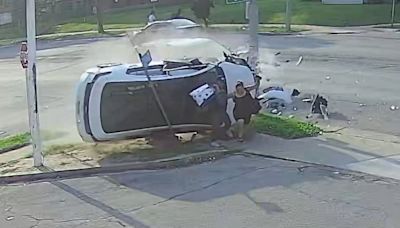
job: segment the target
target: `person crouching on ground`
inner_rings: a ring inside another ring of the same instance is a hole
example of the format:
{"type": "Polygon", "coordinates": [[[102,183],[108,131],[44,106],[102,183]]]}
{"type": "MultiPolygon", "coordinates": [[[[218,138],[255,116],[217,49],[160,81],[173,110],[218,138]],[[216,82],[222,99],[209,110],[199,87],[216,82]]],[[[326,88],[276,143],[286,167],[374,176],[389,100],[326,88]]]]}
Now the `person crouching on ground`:
{"type": "Polygon", "coordinates": [[[257,85],[250,87],[246,88],[243,83],[239,81],[236,85],[234,94],[233,95],[233,100],[234,104],[233,114],[236,121],[237,132],[238,140],[243,143],[244,139],[243,137],[245,130],[250,123],[251,118],[253,114],[257,114],[260,111],[261,107],[258,100],[254,99],[250,93],[251,90],[255,89],[257,85]]]}

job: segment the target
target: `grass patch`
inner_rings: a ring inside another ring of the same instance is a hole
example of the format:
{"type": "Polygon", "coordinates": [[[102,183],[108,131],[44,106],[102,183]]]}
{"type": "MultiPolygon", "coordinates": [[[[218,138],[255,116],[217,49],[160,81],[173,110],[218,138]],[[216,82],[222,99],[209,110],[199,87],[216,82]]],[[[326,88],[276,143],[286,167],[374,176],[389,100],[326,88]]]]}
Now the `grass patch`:
{"type": "MultiPolygon", "coordinates": [[[[55,33],[67,33],[78,32],[93,31],[97,31],[97,24],[95,23],[67,23],[56,26],[55,33]]],[[[118,24],[105,24],[104,27],[105,30],[126,29],[140,28],[144,26],[144,24],[128,24],[124,23],[122,24],[116,23],[118,24]]]]}
{"type": "MultiPolygon", "coordinates": [[[[292,0],[292,23],[299,25],[307,24],[309,25],[344,26],[370,25],[379,24],[390,23],[391,19],[391,4],[373,4],[351,5],[325,5],[318,1],[292,0]]],[[[104,18],[105,29],[122,29],[140,27],[147,23],[147,15],[153,7],[149,5],[145,7],[127,7],[105,13],[104,18]]],[[[97,22],[95,16],[86,16],[88,17],[73,18],[53,26],[49,21],[39,20],[37,24],[39,34],[64,33],[72,32],[97,31],[97,22]]],[[[211,8],[210,24],[246,24],[247,22],[244,17],[245,4],[238,4],[226,5],[224,0],[215,0],[215,8],[211,8]]],[[[285,14],[286,0],[276,0],[272,1],[260,0],[258,2],[260,17],[260,23],[265,24],[281,24],[285,23],[285,14]]],[[[190,4],[184,4],[173,6],[156,6],[156,15],[159,20],[169,19],[180,7],[183,16],[197,20],[190,8],[190,4]]],[[[23,36],[21,30],[13,26],[0,27],[0,40],[17,38],[23,36]]],[[[396,14],[395,21],[400,21],[400,14],[396,14]]],[[[397,4],[396,12],[400,10],[400,4],[397,4]]]]}
{"type": "Polygon", "coordinates": [[[258,114],[252,121],[251,125],[253,126],[258,133],[261,133],[275,136],[280,137],[287,139],[295,139],[300,138],[317,136],[322,130],[318,127],[313,124],[304,122],[298,120],[285,117],[279,117],[266,114],[258,114]]]}
{"type": "MultiPolygon", "coordinates": [[[[260,25],[259,28],[258,32],[265,33],[294,33],[307,31],[307,29],[304,29],[296,27],[292,27],[290,32],[287,32],[285,26],[275,25],[260,25]]],[[[243,24],[234,24],[230,25],[222,25],[224,26],[218,25],[212,25],[208,28],[211,30],[225,31],[242,32],[247,32],[247,26],[243,24]]]]}
{"type": "Polygon", "coordinates": [[[30,140],[31,138],[29,133],[21,133],[23,134],[19,134],[11,136],[10,136],[3,138],[0,139],[0,151],[5,151],[18,148],[26,145],[30,143],[30,140]]]}

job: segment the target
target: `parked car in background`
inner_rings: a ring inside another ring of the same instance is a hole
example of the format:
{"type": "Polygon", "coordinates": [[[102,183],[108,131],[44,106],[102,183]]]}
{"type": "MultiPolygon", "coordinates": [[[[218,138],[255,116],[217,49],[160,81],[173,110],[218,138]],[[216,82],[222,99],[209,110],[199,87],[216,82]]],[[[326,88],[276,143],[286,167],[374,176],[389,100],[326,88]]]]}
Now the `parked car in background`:
{"type": "Polygon", "coordinates": [[[139,31],[133,33],[132,40],[136,45],[156,39],[166,38],[173,37],[188,37],[190,33],[201,31],[202,26],[188,19],[183,19],[174,19],[162,21],[157,21],[150,23],[143,28],[139,31]]]}

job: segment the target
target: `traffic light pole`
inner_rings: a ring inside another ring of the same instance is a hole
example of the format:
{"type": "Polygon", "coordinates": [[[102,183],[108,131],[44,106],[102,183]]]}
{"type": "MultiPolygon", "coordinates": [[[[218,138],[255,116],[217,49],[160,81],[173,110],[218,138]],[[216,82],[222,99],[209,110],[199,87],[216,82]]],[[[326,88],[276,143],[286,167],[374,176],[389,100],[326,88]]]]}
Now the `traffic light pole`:
{"type": "Polygon", "coordinates": [[[291,0],[286,0],[286,14],[285,23],[286,31],[289,32],[291,31],[291,13],[292,15],[291,8],[291,0]]]}
{"type": "Polygon", "coordinates": [[[257,71],[258,62],[259,54],[259,44],[258,37],[259,17],[259,12],[257,2],[257,0],[249,0],[249,35],[250,39],[249,58],[249,64],[253,69],[253,70],[257,71]]]}
{"type": "Polygon", "coordinates": [[[40,132],[38,103],[37,99],[38,95],[37,90],[37,80],[36,57],[36,32],[35,9],[35,0],[26,0],[27,26],[27,43],[28,57],[27,78],[27,96],[28,104],[29,120],[30,130],[32,141],[33,152],[34,166],[38,167],[43,165],[43,161],[42,146],[40,132]]]}
{"type": "Polygon", "coordinates": [[[391,25],[392,29],[394,27],[395,19],[395,12],[396,4],[396,0],[393,0],[392,3],[391,19],[391,25]]]}

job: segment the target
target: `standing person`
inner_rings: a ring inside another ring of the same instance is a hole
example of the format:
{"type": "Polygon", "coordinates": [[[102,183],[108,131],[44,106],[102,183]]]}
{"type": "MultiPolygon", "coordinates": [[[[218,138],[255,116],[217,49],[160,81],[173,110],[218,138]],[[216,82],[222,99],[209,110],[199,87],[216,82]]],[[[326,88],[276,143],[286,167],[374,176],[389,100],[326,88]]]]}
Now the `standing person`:
{"type": "Polygon", "coordinates": [[[261,108],[260,104],[257,100],[253,98],[249,91],[255,88],[246,88],[243,83],[239,81],[236,85],[234,94],[233,95],[233,100],[235,104],[233,111],[234,118],[237,122],[237,130],[238,140],[243,143],[243,138],[245,129],[250,122],[252,115],[258,113],[261,108]]]}
{"type": "Polygon", "coordinates": [[[226,90],[224,88],[224,82],[220,79],[213,85],[215,92],[215,98],[212,109],[212,115],[213,129],[212,140],[214,141],[220,139],[232,138],[233,135],[230,129],[231,127],[231,122],[229,116],[226,111],[227,107],[227,103],[228,99],[226,90]]]}
{"type": "Polygon", "coordinates": [[[185,19],[185,18],[181,16],[181,8],[178,8],[177,12],[172,15],[171,19],[185,19]]]}
{"type": "Polygon", "coordinates": [[[156,18],[154,10],[151,10],[150,14],[148,16],[148,23],[151,23],[156,21],[156,18]]]}

